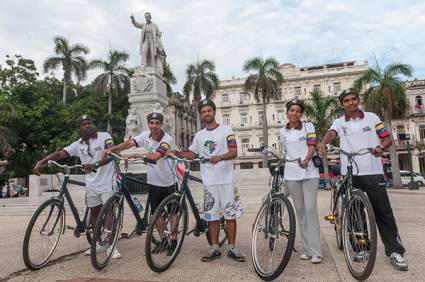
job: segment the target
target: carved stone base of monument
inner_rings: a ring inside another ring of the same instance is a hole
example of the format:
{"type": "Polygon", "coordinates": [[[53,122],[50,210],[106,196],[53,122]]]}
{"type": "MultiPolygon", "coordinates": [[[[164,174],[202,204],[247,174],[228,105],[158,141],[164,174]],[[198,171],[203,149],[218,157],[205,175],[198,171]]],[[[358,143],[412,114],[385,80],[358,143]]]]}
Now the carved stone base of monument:
{"type": "MultiPolygon", "coordinates": [[[[148,153],[144,148],[136,148],[134,147],[129,149],[121,151],[121,156],[128,158],[132,158],[132,157],[136,158],[140,158],[148,153]]],[[[140,174],[148,172],[147,171],[147,166],[141,161],[129,161],[128,170],[127,172],[132,173],[140,174]]]]}

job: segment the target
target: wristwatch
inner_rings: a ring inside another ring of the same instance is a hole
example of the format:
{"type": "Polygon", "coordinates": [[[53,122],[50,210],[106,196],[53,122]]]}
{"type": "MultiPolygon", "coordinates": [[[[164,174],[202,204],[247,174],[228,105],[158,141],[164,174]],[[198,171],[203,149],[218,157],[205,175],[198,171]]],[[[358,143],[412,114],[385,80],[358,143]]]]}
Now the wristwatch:
{"type": "Polygon", "coordinates": [[[100,166],[99,162],[97,162],[93,165],[95,165],[96,169],[100,167],[100,166]]]}
{"type": "Polygon", "coordinates": [[[383,151],[385,151],[385,148],[381,145],[377,146],[383,151]]]}
{"type": "Polygon", "coordinates": [[[225,159],[224,160],[224,155],[220,155],[220,157],[219,155],[220,161],[224,161],[225,159]]]}

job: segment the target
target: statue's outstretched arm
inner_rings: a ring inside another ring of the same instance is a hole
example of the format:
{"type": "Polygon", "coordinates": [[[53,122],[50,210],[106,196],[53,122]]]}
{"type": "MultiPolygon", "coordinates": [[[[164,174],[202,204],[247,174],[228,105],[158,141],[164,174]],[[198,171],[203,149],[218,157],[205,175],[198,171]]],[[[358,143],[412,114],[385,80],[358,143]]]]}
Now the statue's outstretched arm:
{"type": "Polygon", "coordinates": [[[133,25],[137,28],[143,29],[142,28],[142,24],[139,23],[135,20],[133,15],[131,15],[130,18],[133,25]]]}

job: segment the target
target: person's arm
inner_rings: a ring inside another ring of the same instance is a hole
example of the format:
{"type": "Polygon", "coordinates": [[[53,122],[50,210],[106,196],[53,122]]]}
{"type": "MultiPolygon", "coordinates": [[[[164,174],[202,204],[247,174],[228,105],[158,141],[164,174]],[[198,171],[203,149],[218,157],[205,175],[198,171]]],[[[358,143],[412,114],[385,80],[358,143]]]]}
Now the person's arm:
{"type": "Polygon", "coordinates": [[[376,116],[377,122],[378,122],[375,127],[376,133],[380,139],[381,145],[376,146],[373,150],[374,156],[377,157],[381,156],[391,145],[392,143],[389,132],[387,130],[384,125],[379,118],[379,117],[376,116]]]}
{"type": "Polygon", "coordinates": [[[135,139],[131,139],[126,141],[125,141],[117,145],[107,148],[103,149],[102,151],[102,155],[106,155],[107,153],[112,152],[124,150],[130,148],[137,145],[136,144],[134,140],[135,139]]]}
{"type": "Polygon", "coordinates": [[[33,171],[33,173],[39,176],[41,175],[43,167],[47,164],[49,160],[57,161],[68,158],[69,156],[68,152],[64,151],[66,150],[60,150],[62,151],[57,151],[49,155],[41,160],[37,162],[32,171],[33,171]]]}
{"type": "Polygon", "coordinates": [[[177,157],[181,158],[190,159],[188,160],[194,159],[199,155],[195,153],[189,150],[190,151],[174,151],[174,153],[177,157]]]}
{"type": "Polygon", "coordinates": [[[325,152],[325,147],[326,145],[331,143],[337,136],[337,132],[335,130],[331,129],[329,130],[328,130],[324,137],[323,137],[321,141],[317,146],[317,148],[322,156],[325,152]]]}
{"type": "Polygon", "coordinates": [[[216,164],[217,163],[221,161],[227,160],[231,160],[237,157],[237,146],[236,137],[232,130],[228,136],[227,135],[227,140],[228,152],[223,155],[218,156],[214,156],[210,158],[210,163],[216,164]]]}
{"type": "Polygon", "coordinates": [[[132,22],[133,25],[137,28],[143,29],[142,28],[142,24],[139,23],[135,20],[133,15],[131,15],[130,18],[132,22]]]}
{"type": "Polygon", "coordinates": [[[307,133],[308,132],[306,135],[308,149],[307,154],[304,160],[303,161],[303,167],[307,167],[308,165],[308,163],[312,158],[316,150],[317,140],[317,134],[316,136],[314,125],[309,123],[307,123],[305,124],[306,128],[307,133]]]}

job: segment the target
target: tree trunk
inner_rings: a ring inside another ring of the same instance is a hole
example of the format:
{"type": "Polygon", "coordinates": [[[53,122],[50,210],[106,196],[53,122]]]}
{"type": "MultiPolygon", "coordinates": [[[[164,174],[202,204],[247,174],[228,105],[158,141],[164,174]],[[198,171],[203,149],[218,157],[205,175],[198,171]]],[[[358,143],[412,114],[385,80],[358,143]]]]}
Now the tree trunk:
{"type": "Polygon", "coordinates": [[[107,128],[107,132],[111,134],[112,134],[112,130],[111,126],[110,117],[112,113],[112,86],[111,88],[108,95],[108,111],[107,128]]]}
{"type": "MultiPolygon", "coordinates": [[[[263,110],[262,120],[263,138],[263,144],[266,148],[268,145],[268,129],[267,122],[266,107],[266,103],[263,94],[263,102],[262,106],[263,110]]],[[[263,168],[267,168],[268,166],[268,158],[267,154],[263,154],[263,168]]]]}
{"type": "Polygon", "coordinates": [[[392,175],[393,187],[396,188],[401,188],[403,187],[400,174],[399,160],[398,157],[396,150],[396,146],[392,133],[392,125],[389,113],[386,111],[384,111],[384,124],[390,135],[391,140],[393,144],[389,147],[390,159],[391,159],[392,175]]]}
{"type": "Polygon", "coordinates": [[[66,107],[67,104],[67,89],[68,87],[66,79],[64,79],[63,92],[63,102],[66,107]]]}

